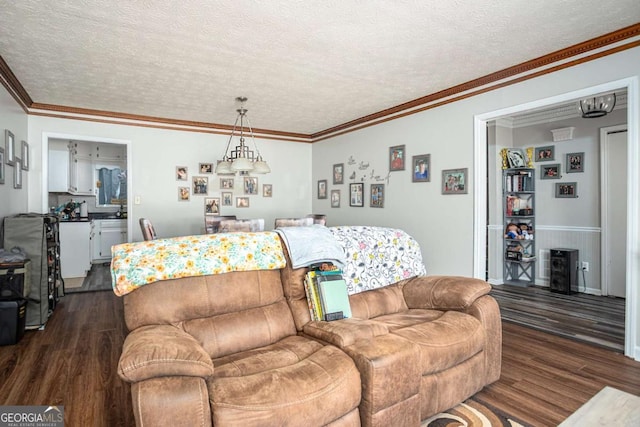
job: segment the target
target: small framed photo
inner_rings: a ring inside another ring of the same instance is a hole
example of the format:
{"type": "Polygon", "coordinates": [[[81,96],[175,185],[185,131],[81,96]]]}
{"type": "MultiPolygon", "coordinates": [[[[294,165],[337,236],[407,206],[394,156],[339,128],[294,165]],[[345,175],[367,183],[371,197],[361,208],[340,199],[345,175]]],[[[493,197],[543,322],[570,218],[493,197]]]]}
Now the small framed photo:
{"type": "Polygon", "coordinates": [[[234,187],[234,178],[220,178],[220,189],[233,189],[234,187]]]}
{"type": "Polygon", "coordinates": [[[249,197],[236,197],[236,207],[239,208],[248,208],[249,206],[249,197]]]}
{"type": "Polygon", "coordinates": [[[233,206],[233,193],[231,192],[221,192],[221,202],[222,206],[233,206]]]}
{"type": "Polygon", "coordinates": [[[327,199],[327,180],[318,180],[317,185],[317,198],[320,199],[327,199]]]}
{"type": "Polygon", "coordinates": [[[561,166],[559,163],[557,164],[540,165],[540,179],[560,179],[561,177],[560,170],[561,166]]]}
{"type": "Polygon", "coordinates": [[[331,190],[331,207],[334,208],[339,208],[340,206],[340,202],[341,194],[340,190],[331,190]]]}
{"type": "Polygon", "coordinates": [[[370,189],[370,207],[379,208],[384,208],[384,184],[371,184],[370,189]]]}
{"type": "Polygon", "coordinates": [[[213,174],[213,163],[199,163],[199,170],[201,174],[213,174]]]}
{"type": "Polygon", "coordinates": [[[526,158],[523,150],[516,148],[510,148],[507,152],[508,159],[510,168],[522,168],[526,167],[526,158]]]}
{"type": "Polygon", "coordinates": [[[571,173],[584,172],[584,152],[580,152],[576,153],[566,153],[566,160],[565,169],[567,173],[571,173]]]}
{"type": "Polygon", "coordinates": [[[204,177],[196,176],[197,177],[193,177],[192,181],[193,187],[193,194],[196,195],[207,195],[208,193],[208,177],[204,177]]]}
{"type": "Polygon", "coordinates": [[[535,155],[535,161],[538,162],[547,161],[551,161],[555,160],[555,146],[545,146],[543,147],[536,147],[534,157],[535,155]]]}
{"type": "Polygon", "coordinates": [[[22,170],[27,171],[29,170],[29,146],[27,142],[23,140],[22,142],[21,140],[21,164],[22,170]]]}
{"type": "Polygon", "coordinates": [[[178,201],[189,201],[190,199],[190,188],[188,187],[178,187],[178,201]]]}
{"type": "Polygon", "coordinates": [[[412,163],[413,169],[412,182],[430,182],[430,154],[425,154],[423,155],[412,156],[412,163]]]}
{"type": "Polygon", "coordinates": [[[405,145],[401,145],[397,146],[393,146],[389,148],[389,171],[398,171],[405,170],[405,145]]]}
{"type": "Polygon", "coordinates": [[[555,198],[577,198],[577,182],[568,182],[564,183],[555,183],[555,198]]]}
{"type": "Polygon", "coordinates": [[[245,176],[244,179],[244,194],[251,195],[257,195],[258,193],[258,178],[256,177],[245,176]]]}
{"type": "Polygon", "coordinates": [[[272,184],[263,184],[263,189],[262,193],[263,197],[272,197],[272,184]]]}
{"type": "Polygon", "coordinates": [[[4,184],[5,182],[5,152],[4,148],[0,147],[0,184],[4,184]]]}
{"type": "Polygon", "coordinates": [[[339,184],[343,184],[344,182],[344,163],[340,163],[338,164],[334,164],[333,167],[333,183],[334,185],[339,184]]]}
{"type": "Polygon", "coordinates": [[[455,194],[468,194],[468,168],[461,169],[442,170],[442,195],[455,194]]]}
{"type": "Polygon", "coordinates": [[[14,189],[21,189],[22,187],[22,174],[21,161],[19,158],[15,158],[14,163],[14,189]]]}
{"type": "Polygon", "coordinates": [[[364,183],[350,183],[350,206],[355,207],[364,207],[363,197],[364,193],[364,183]]]}
{"type": "Polygon", "coordinates": [[[16,158],[15,143],[15,138],[13,133],[7,129],[5,131],[5,146],[6,164],[12,167],[15,163],[16,158]]]}
{"type": "Polygon", "coordinates": [[[176,180],[179,181],[187,181],[188,179],[188,168],[185,166],[176,166],[176,180]]]}
{"type": "Polygon", "coordinates": [[[205,203],[205,215],[219,215],[220,213],[220,198],[206,198],[204,199],[205,203]]]}

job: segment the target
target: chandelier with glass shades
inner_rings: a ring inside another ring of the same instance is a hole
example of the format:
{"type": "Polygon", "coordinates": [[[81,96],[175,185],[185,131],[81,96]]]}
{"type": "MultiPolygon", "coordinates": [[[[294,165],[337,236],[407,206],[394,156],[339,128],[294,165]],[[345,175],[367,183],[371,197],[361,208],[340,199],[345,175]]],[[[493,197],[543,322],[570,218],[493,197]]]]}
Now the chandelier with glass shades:
{"type": "Polygon", "coordinates": [[[616,103],[616,95],[613,93],[586,98],[579,101],[579,109],[581,112],[583,118],[593,118],[602,117],[613,111],[616,103]]]}
{"type": "Polygon", "coordinates": [[[271,172],[270,168],[261,156],[254,139],[253,131],[248,118],[246,114],[248,110],[243,105],[247,101],[247,97],[237,97],[236,101],[240,103],[240,108],[237,109],[238,115],[232,129],[226,149],[222,160],[218,162],[215,172],[218,174],[235,174],[235,172],[265,174],[271,172]],[[245,144],[245,135],[247,135],[247,131],[253,143],[254,150],[245,144]],[[239,145],[236,145],[234,149],[230,150],[232,140],[234,136],[239,137],[239,145]],[[245,129],[245,122],[246,120],[247,130],[245,129]]]}

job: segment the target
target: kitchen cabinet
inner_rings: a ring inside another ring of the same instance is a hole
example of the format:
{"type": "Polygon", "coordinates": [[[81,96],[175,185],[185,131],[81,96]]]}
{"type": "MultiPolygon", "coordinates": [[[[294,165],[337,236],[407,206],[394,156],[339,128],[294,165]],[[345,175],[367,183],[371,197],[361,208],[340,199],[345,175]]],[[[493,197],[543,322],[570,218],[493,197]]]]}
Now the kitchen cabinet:
{"type": "Polygon", "coordinates": [[[82,277],[86,276],[91,267],[90,244],[90,230],[91,224],[87,221],[70,221],[60,223],[60,246],[61,274],[62,278],[82,277]]]}
{"type": "Polygon", "coordinates": [[[106,219],[104,220],[94,220],[91,235],[91,240],[92,246],[91,250],[93,262],[105,262],[111,260],[111,246],[127,242],[127,224],[126,220],[120,219],[106,219]]]}
{"type": "Polygon", "coordinates": [[[94,188],[93,161],[90,144],[78,143],[69,143],[69,180],[68,193],[75,195],[86,195],[90,196],[94,195],[94,188]]]}
{"type": "Polygon", "coordinates": [[[53,147],[49,147],[48,158],[48,192],[59,192],[66,193],[69,188],[69,154],[66,146],[61,148],[53,147]]]}
{"type": "Polygon", "coordinates": [[[97,143],[95,148],[94,155],[96,162],[107,161],[112,162],[116,162],[124,164],[126,156],[126,145],[121,144],[101,143],[97,143]]]}

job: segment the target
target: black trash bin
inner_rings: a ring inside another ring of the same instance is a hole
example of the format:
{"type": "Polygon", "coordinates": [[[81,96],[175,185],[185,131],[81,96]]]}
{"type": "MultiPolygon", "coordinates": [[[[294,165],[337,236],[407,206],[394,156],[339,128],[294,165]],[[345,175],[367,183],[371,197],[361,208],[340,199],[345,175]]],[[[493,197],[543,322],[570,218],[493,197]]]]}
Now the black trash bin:
{"type": "Polygon", "coordinates": [[[27,298],[30,287],[30,260],[23,260],[25,261],[0,263],[0,345],[12,345],[18,343],[25,333],[27,302],[27,298]]]}

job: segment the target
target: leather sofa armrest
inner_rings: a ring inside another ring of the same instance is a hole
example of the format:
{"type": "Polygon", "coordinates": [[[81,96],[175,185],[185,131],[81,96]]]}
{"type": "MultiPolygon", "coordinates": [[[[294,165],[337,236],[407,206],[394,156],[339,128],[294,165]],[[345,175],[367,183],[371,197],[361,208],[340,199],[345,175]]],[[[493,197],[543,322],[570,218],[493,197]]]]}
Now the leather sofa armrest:
{"type": "Polygon", "coordinates": [[[483,280],[473,278],[458,276],[420,276],[408,280],[403,289],[404,298],[409,308],[416,308],[463,311],[470,307],[477,299],[489,293],[491,289],[491,285],[483,280]]]}
{"type": "Polygon", "coordinates": [[[137,328],[126,337],[118,367],[118,374],[124,380],[130,382],[138,382],[152,378],[168,376],[177,376],[208,377],[213,374],[213,363],[210,357],[196,340],[189,334],[171,325],[154,325],[137,328]]]}
{"type": "Polygon", "coordinates": [[[388,328],[381,323],[369,320],[354,318],[349,318],[331,322],[319,321],[312,321],[304,326],[303,331],[306,335],[324,342],[329,343],[341,348],[351,345],[360,340],[369,340],[377,336],[388,334],[388,328]]]}

